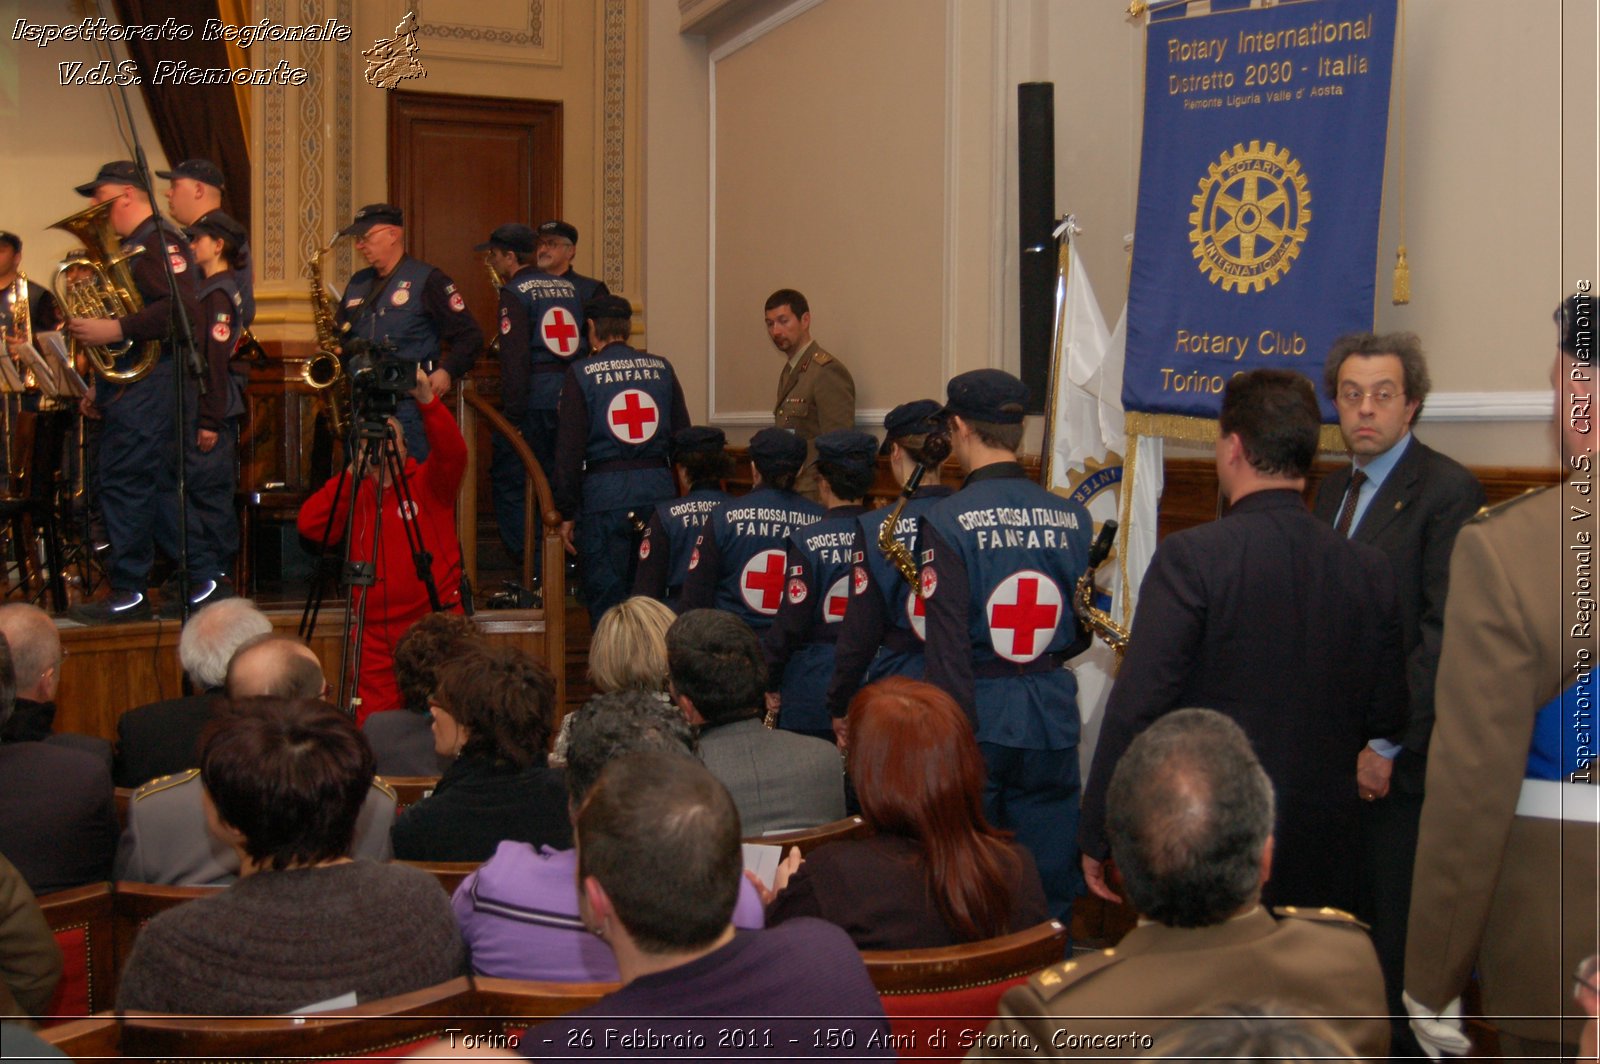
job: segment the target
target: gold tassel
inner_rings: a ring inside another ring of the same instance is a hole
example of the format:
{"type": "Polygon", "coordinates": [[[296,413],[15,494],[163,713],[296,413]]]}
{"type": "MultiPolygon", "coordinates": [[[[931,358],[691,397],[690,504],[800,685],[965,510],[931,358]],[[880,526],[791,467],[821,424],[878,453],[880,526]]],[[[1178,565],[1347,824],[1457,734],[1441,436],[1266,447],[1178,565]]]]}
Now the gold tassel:
{"type": "Polygon", "coordinates": [[[1398,246],[1397,261],[1394,269],[1392,303],[1397,306],[1408,305],[1411,300],[1410,273],[1405,244],[1398,246]]]}

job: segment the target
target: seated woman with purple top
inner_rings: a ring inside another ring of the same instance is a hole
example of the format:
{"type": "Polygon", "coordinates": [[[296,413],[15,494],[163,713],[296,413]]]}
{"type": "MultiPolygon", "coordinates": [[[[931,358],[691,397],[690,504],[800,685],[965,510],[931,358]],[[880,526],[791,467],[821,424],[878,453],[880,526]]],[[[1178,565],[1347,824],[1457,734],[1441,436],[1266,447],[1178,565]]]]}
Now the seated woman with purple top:
{"type": "MultiPolygon", "coordinates": [[[[455,914],[469,948],[473,971],[479,975],[559,982],[610,982],[619,979],[613,951],[583,926],[576,887],[577,851],[504,841],[486,864],[461,883],[453,897],[455,914]]],[[[573,714],[568,744],[566,775],[569,810],[573,817],[608,761],[629,752],[664,751],[694,755],[694,735],[682,711],[664,702],[652,692],[631,690],[599,695],[573,714]]],[[[763,922],[761,902],[753,886],[743,881],[732,923],[739,927],[760,928],[763,922]]]]}

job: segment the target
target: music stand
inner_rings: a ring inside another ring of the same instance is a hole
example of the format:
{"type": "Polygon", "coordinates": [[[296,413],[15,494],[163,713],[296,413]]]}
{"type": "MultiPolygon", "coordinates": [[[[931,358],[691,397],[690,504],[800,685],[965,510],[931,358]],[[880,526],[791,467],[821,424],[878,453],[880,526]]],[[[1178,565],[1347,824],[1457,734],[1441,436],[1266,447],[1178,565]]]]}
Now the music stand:
{"type": "Polygon", "coordinates": [[[52,381],[57,389],[54,393],[47,391],[44,393],[59,398],[82,398],[87,392],[89,387],[73,366],[63,335],[60,331],[50,331],[37,334],[36,339],[40,346],[42,360],[50,371],[52,381]]]}
{"type": "Polygon", "coordinates": [[[0,393],[11,394],[23,394],[27,389],[15,362],[9,355],[0,356],[0,393]]]}

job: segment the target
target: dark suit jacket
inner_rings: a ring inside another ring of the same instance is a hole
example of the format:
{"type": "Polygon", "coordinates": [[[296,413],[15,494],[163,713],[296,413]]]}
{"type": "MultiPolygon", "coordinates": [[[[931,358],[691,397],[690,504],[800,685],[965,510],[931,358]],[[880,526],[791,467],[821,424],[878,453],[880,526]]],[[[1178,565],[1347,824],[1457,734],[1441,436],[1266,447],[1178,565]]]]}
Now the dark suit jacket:
{"type": "Polygon", "coordinates": [[[390,832],[396,860],[430,861],[484,861],[492,857],[500,841],[511,840],[560,849],[572,847],[572,828],[568,812],[564,772],[538,764],[523,770],[493,765],[484,757],[458,757],[430,795],[398,815],[390,832]]]}
{"type": "Polygon", "coordinates": [[[211,701],[218,692],[208,692],[201,695],[165,700],[132,709],[123,714],[117,721],[118,739],[114,775],[118,787],[137,787],[158,776],[174,774],[199,765],[198,742],[202,731],[212,714],[211,701]]]}
{"type": "Polygon", "coordinates": [[[109,880],[118,836],[112,782],[104,766],[89,754],[45,742],[0,743],[0,851],[19,869],[36,895],[109,880]]]}
{"type": "Polygon", "coordinates": [[[771,832],[815,827],[846,816],[842,760],[836,745],[817,738],[765,727],[759,719],[751,718],[702,729],[699,738],[699,753],[707,768],[727,787],[739,812],[742,836],[750,837],[771,832]]]}
{"type": "Polygon", "coordinates": [[[375,756],[377,774],[381,776],[441,776],[448,768],[450,760],[436,754],[430,715],[407,709],[374,712],[360,726],[375,756]]]}
{"type": "Polygon", "coordinates": [[[1204,707],[1224,713],[1243,727],[1274,786],[1278,806],[1276,860],[1265,898],[1269,904],[1353,906],[1358,804],[1355,777],[1356,758],[1369,738],[1393,734],[1404,716],[1404,693],[1392,574],[1381,552],[1349,542],[1311,514],[1295,490],[1270,490],[1247,495],[1216,521],[1171,535],[1159,545],[1141,587],[1126,657],[1111,692],[1083,803],[1080,839],[1085,854],[1106,857],[1105,798],[1110,775],[1129,743],[1157,718],[1179,708],[1204,707]]]}
{"type": "MultiPolygon", "coordinates": [[[[1430,448],[1414,437],[1371,501],[1349,538],[1381,550],[1389,559],[1394,572],[1402,648],[1405,658],[1408,710],[1404,729],[1388,737],[1406,748],[1396,757],[1393,786],[1414,794],[1422,794],[1426,752],[1434,721],[1434,684],[1442,638],[1450,558],[1460,526],[1483,506],[1485,497],[1481,484],[1467,468],[1430,448]]],[[[1353,466],[1346,466],[1327,476],[1318,487],[1313,509],[1316,515],[1332,525],[1346,494],[1353,466]]]]}

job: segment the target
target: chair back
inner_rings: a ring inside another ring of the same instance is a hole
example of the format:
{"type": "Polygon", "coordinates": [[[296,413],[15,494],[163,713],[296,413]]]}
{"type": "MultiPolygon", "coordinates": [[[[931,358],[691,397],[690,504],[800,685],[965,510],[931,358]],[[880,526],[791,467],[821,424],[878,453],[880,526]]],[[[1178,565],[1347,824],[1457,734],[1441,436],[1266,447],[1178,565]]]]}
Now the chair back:
{"type": "Polygon", "coordinates": [[[466,976],[442,984],[399,996],[359,1004],[353,1008],[296,1016],[271,1017],[185,1018],[154,1014],[128,1013],[124,1020],[120,1049],[123,1058],[233,1061],[292,1057],[312,1061],[371,1055],[399,1057],[452,1031],[456,1038],[499,1035],[499,1025],[482,1015],[466,976]]]}
{"type": "Polygon", "coordinates": [[[571,983],[532,981],[476,976],[473,980],[474,992],[481,1014],[499,1019],[507,1031],[513,1033],[544,1020],[555,1018],[596,1003],[603,997],[620,989],[621,983],[571,983]]]}
{"type": "Polygon", "coordinates": [[[406,865],[421,870],[433,876],[446,893],[452,896],[463,880],[481,867],[482,862],[451,862],[395,860],[393,864],[406,865]]]}
{"type": "Polygon", "coordinates": [[[918,950],[863,951],[862,956],[887,1013],[899,1056],[954,1058],[963,1056],[971,1041],[963,1045],[962,1031],[981,1030],[997,1015],[1000,996],[1036,972],[1063,959],[1069,943],[1068,929],[1059,921],[1050,920],[1023,931],[974,943],[918,950]]]}
{"type": "Polygon", "coordinates": [[[114,791],[114,798],[115,812],[120,829],[126,830],[129,818],[129,810],[136,788],[116,787],[114,791]]]}
{"type": "Polygon", "coordinates": [[[437,785],[440,777],[436,776],[381,776],[382,780],[396,791],[396,807],[397,813],[415,804],[431,794],[437,785]]]}
{"type": "Polygon", "coordinates": [[[118,977],[131,956],[137,936],[150,919],[162,912],[189,901],[214,894],[227,888],[215,886],[174,886],[123,881],[115,884],[112,910],[116,970],[118,977]]]}
{"type": "Polygon", "coordinates": [[[100,883],[44,895],[38,901],[62,954],[63,964],[62,975],[45,1013],[45,1023],[57,1022],[110,1008],[114,1000],[116,972],[113,896],[110,883],[100,883]]]}
{"type": "Polygon", "coordinates": [[[749,844],[775,845],[781,847],[786,855],[790,847],[797,847],[805,856],[817,847],[829,842],[860,838],[870,835],[870,829],[862,817],[856,815],[815,827],[746,838],[742,842],[749,844]]]}
{"type": "Polygon", "coordinates": [[[43,1028],[37,1033],[42,1040],[59,1050],[70,1059],[77,1060],[114,1059],[120,1055],[120,1022],[112,1015],[100,1015],[64,1022],[43,1028]]]}

